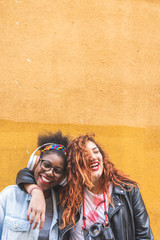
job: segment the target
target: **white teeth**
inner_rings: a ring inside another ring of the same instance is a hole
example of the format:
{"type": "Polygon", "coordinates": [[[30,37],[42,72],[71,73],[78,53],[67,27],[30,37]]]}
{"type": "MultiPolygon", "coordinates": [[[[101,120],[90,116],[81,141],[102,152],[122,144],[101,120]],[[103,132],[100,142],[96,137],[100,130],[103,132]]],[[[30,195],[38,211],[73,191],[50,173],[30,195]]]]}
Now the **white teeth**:
{"type": "Polygon", "coordinates": [[[44,177],[42,176],[41,176],[44,182],[48,183],[50,182],[52,181],[50,181],[44,177]]]}
{"type": "Polygon", "coordinates": [[[99,164],[98,163],[94,163],[89,166],[92,168],[98,167],[99,164]]]}

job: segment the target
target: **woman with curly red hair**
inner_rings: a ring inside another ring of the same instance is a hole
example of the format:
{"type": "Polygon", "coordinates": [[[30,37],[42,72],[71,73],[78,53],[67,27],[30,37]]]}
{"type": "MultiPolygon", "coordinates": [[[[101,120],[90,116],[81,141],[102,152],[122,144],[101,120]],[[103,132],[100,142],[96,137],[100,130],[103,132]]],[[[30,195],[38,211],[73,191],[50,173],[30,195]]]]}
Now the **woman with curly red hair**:
{"type": "Polygon", "coordinates": [[[109,159],[109,157],[96,142],[93,136],[88,135],[84,135],[73,140],[69,145],[67,149],[68,154],[67,163],[68,161],[67,174],[68,181],[67,185],[60,196],[61,205],[65,208],[62,217],[63,225],[64,229],[62,235],[62,239],[80,240],[81,239],[110,239],[123,240],[154,239],[150,228],[148,215],[136,182],[132,180],[121,171],[115,168],[114,164],[109,159]],[[75,226],[76,227],[71,227],[71,223],[75,226]],[[69,234],[70,237],[65,237],[69,234]]]}
{"type": "Polygon", "coordinates": [[[121,171],[115,168],[114,164],[109,159],[109,157],[96,142],[93,136],[89,135],[84,135],[78,137],[71,141],[67,148],[67,185],[61,189],[59,199],[60,205],[64,209],[61,220],[61,216],[59,220],[61,239],[65,240],[69,239],[74,240],[107,239],[114,240],[128,240],[153,239],[153,237],[149,222],[149,218],[146,209],[136,182],[132,180],[121,171]]]}

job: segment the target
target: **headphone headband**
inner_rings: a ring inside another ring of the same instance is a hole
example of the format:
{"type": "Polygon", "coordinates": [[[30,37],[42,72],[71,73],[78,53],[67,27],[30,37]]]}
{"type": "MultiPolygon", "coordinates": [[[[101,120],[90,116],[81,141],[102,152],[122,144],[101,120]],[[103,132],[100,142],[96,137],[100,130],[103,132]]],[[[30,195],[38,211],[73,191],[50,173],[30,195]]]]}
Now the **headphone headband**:
{"type": "Polygon", "coordinates": [[[28,168],[31,170],[33,170],[35,166],[37,158],[37,156],[35,156],[35,154],[38,150],[44,146],[50,145],[51,144],[55,144],[53,143],[46,143],[42,145],[37,148],[31,155],[28,162],[27,167],[28,168]]]}

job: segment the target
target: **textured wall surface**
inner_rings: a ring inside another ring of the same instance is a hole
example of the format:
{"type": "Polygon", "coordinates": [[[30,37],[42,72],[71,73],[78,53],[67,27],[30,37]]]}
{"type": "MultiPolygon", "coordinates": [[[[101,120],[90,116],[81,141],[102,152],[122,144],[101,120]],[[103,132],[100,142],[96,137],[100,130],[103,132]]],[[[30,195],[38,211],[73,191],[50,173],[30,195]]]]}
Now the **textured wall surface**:
{"type": "Polygon", "coordinates": [[[160,170],[160,110],[159,106],[160,100],[160,4],[159,0],[88,0],[84,1],[78,0],[40,0],[0,0],[0,117],[0,147],[1,151],[0,160],[1,166],[0,183],[0,190],[10,184],[14,184],[17,171],[26,165],[30,155],[36,147],[38,133],[47,130],[53,130],[61,129],[66,133],[76,136],[81,133],[95,132],[97,139],[108,152],[116,166],[122,169],[140,183],[143,197],[150,215],[152,228],[156,239],[160,239],[158,234],[160,217],[160,195],[158,187],[160,182],[159,174],[160,170]]]}

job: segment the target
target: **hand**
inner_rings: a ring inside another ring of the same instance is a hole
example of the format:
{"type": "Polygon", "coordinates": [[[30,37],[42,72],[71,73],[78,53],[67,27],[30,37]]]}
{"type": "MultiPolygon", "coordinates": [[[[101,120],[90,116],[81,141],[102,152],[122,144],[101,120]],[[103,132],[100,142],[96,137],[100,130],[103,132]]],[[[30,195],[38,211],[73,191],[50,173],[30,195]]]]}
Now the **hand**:
{"type": "Polygon", "coordinates": [[[33,222],[33,227],[31,228],[35,229],[40,221],[40,224],[39,229],[40,231],[43,227],[45,220],[45,215],[46,205],[44,195],[42,191],[38,189],[34,189],[32,192],[32,196],[27,213],[27,219],[31,225],[33,222]]]}

